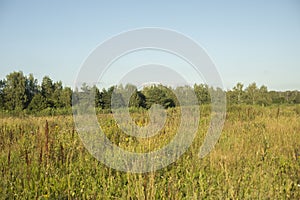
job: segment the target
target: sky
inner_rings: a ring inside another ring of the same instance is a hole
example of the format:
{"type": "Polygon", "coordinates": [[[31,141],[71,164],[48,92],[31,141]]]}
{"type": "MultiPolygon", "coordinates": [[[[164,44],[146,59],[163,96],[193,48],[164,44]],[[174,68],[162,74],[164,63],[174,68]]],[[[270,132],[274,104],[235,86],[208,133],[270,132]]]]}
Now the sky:
{"type": "Polygon", "coordinates": [[[259,85],[265,85],[271,90],[300,90],[300,2],[296,0],[236,1],[160,1],[156,0],[150,1],[131,0],[127,1],[60,1],[56,0],[50,1],[27,0],[29,1],[0,0],[0,79],[4,79],[7,74],[14,71],[22,71],[27,75],[31,72],[40,82],[43,77],[47,75],[55,81],[61,80],[66,86],[73,86],[80,68],[91,52],[104,41],[122,32],[134,29],[148,27],[156,27],[174,30],[191,38],[202,47],[213,61],[221,77],[226,89],[230,89],[238,82],[242,82],[246,86],[254,81],[259,85]]]}

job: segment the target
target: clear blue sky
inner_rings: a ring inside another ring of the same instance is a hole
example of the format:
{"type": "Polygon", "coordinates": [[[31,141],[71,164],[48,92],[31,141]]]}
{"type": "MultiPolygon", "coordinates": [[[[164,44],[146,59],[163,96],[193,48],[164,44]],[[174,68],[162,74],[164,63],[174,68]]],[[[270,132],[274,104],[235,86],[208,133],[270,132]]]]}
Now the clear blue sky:
{"type": "Polygon", "coordinates": [[[93,49],[99,44],[114,35],[132,29],[146,27],[161,27],[176,30],[192,38],[203,47],[214,61],[226,88],[232,88],[236,82],[241,82],[246,85],[255,81],[259,85],[266,84],[269,89],[286,90],[300,89],[300,1],[295,0],[243,1],[144,1],[137,0],[122,1],[29,1],[0,0],[0,78],[3,79],[9,72],[22,70],[25,74],[33,73],[35,77],[41,80],[43,76],[48,75],[55,81],[62,80],[64,85],[72,86],[82,63],[93,49]]]}

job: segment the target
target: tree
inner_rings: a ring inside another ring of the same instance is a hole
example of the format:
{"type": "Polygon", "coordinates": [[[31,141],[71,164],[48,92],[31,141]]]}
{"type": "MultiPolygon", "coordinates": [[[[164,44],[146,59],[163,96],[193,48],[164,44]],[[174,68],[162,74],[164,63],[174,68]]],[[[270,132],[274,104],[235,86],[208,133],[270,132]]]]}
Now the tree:
{"type": "Polygon", "coordinates": [[[145,95],[141,92],[137,90],[135,90],[130,98],[129,103],[129,107],[141,107],[145,108],[146,106],[146,99],[145,95]]]}
{"type": "Polygon", "coordinates": [[[244,93],[243,89],[244,85],[242,83],[238,82],[236,85],[236,86],[233,87],[232,94],[232,98],[230,98],[231,102],[234,103],[241,104],[243,101],[244,93]]]}
{"type": "Polygon", "coordinates": [[[94,107],[95,105],[95,95],[94,91],[93,91],[95,87],[92,87],[88,85],[85,83],[83,83],[81,87],[81,91],[79,92],[80,91],[75,92],[77,97],[76,97],[82,108],[86,108],[86,109],[90,107],[94,107]]]}
{"type": "Polygon", "coordinates": [[[60,83],[56,83],[55,89],[53,97],[54,99],[54,106],[57,108],[69,108],[71,106],[72,102],[72,92],[71,88],[67,87],[62,87],[60,83]],[[58,99],[55,99],[56,98],[58,99]]]}
{"type": "Polygon", "coordinates": [[[171,107],[175,107],[177,104],[179,107],[179,103],[177,98],[172,88],[171,87],[167,87],[162,85],[158,85],[159,88],[165,93],[166,97],[164,101],[164,107],[166,108],[171,107]]]}
{"type": "Polygon", "coordinates": [[[113,86],[111,87],[107,90],[106,91],[104,87],[102,91],[101,94],[102,92],[102,109],[110,109],[111,107],[111,97],[115,87],[113,86]]]}
{"type": "Polygon", "coordinates": [[[175,102],[174,100],[166,91],[171,89],[165,87],[161,85],[156,86],[155,84],[154,86],[146,87],[143,90],[144,95],[145,93],[146,101],[146,108],[148,108],[148,109],[154,104],[158,104],[164,107],[164,108],[175,107],[175,102]]]}
{"type": "Polygon", "coordinates": [[[199,103],[198,96],[193,88],[187,85],[185,86],[180,86],[175,88],[174,93],[176,94],[175,101],[176,106],[181,106],[198,105],[199,103]],[[192,97],[195,96],[196,96],[196,99],[192,97]],[[179,101],[180,99],[180,103],[179,101]]]}
{"type": "Polygon", "coordinates": [[[53,103],[53,107],[56,108],[60,108],[64,106],[61,101],[61,96],[63,88],[62,83],[61,81],[54,83],[53,86],[53,95],[52,93],[51,98],[53,103]]]}
{"type": "Polygon", "coordinates": [[[4,97],[4,91],[3,91],[5,87],[5,82],[2,80],[0,80],[0,110],[4,109],[4,102],[5,104],[4,97]]]}
{"type": "Polygon", "coordinates": [[[217,104],[222,105],[226,103],[226,95],[224,90],[223,92],[223,89],[219,87],[215,87],[211,86],[209,89],[210,96],[212,97],[211,99],[211,103],[213,104],[217,104]]]}
{"type": "Polygon", "coordinates": [[[114,108],[119,108],[124,107],[126,106],[122,95],[121,93],[118,93],[114,91],[111,95],[111,103],[110,103],[113,109],[114,108]]]}
{"type": "Polygon", "coordinates": [[[46,108],[47,108],[47,103],[45,98],[40,94],[36,94],[33,98],[28,106],[28,109],[32,111],[40,111],[46,108]]]}
{"type": "Polygon", "coordinates": [[[47,107],[52,107],[54,106],[54,102],[52,98],[52,96],[54,92],[54,87],[53,82],[48,76],[44,76],[42,81],[41,88],[42,89],[41,92],[42,95],[46,100],[47,107]]]}
{"type": "Polygon", "coordinates": [[[204,84],[200,84],[200,85],[195,84],[194,86],[194,90],[200,104],[205,104],[210,102],[211,100],[210,96],[209,89],[208,85],[204,84]]]}
{"type": "Polygon", "coordinates": [[[37,79],[34,78],[33,74],[29,74],[29,76],[26,80],[26,94],[28,98],[27,104],[26,107],[28,106],[36,94],[38,94],[39,90],[38,92],[38,83],[37,79]]]}
{"type": "Polygon", "coordinates": [[[289,94],[291,95],[289,95],[289,99],[288,103],[293,104],[297,104],[295,103],[299,102],[299,92],[295,90],[293,92],[292,90],[289,94]]]}
{"type": "Polygon", "coordinates": [[[271,99],[269,95],[268,90],[266,86],[262,85],[259,90],[259,94],[257,103],[260,105],[264,106],[272,104],[271,103],[271,99]]]}
{"type": "Polygon", "coordinates": [[[245,91],[246,93],[247,99],[247,103],[252,104],[252,105],[256,104],[257,99],[259,91],[255,82],[253,83],[252,83],[247,87],[245,91]]]}
{"type": "Polygon", "coordinates": [[[297,93],[295,98],[294,101],[295,104],[300,104],[300,92],[298,91],[295,92],[297,93]]]}
{"type": "Polygon", "coordinates": [[[288,91],[290,90],[282,92],[282,95],[284,99],[284,103],[291,104],[293,104],[294,103],[296,98],[297,98],[297,91],[288,91]]]}
{"type": "Polygon", "coordinates": [[[13,72],[6,76],[5,89],[4,87],[3,92],[5,100],[5,105],[6,109],[10,110],[14,110],[21,111],[25,108],[28,102],[28,97],[26,93],[26,78],[23,74],[23,72],[19,71],[21,72],[13,72]]]}
{"type": "Polygon", "coordinates": [[[115,87],[114,87],[112,99],[114,107],[127,107],[125,106],[132,107],[145,107],[145,96],[139,91],[138,91],[136,86],[131,84],[126,84],[124,88],[122,84],[115,87]]]}
{"type": "MultiPolygon", "coordinates": [[[[137,101],[141,100],[138,98],[140,98],[137,93],[137,87],[134,85],[130,84],[126,84],[124,89],[120,91],[120,89],[117,90],[122,94],[124,100],[130,101],[129,102],[125,102],[125,104],[129,103],[129,106],[139,107],[139,102],[137,101]],[[136,100],[136,102],[130,102],[132,101],[133,101],[136,100]]],[[[120,88],[119,86],[118,88],[120,88]]]]}
{"type": "Polygon", "coordinates": [[[61,103],[63,107],[71,107],[72,103],[72,93],[73,93],[71,88],[69,87],[65,87],[62,91],[60,99],[61,103]]]}
{"type": "Polygon", "coordinates": [[[284,94],[282,92],[274,91],[270,91],[269,94],[270,100],[271,98],[271,103],[276,104],[283,104],[285,101],[284,94]]]}
{"type": "Polygon", "coordinates": [[[95,96],[95,107],[101,107],[102,101],[102,95],[98,88],[95,86],[94,85],[92,89],[94,90],[95,96]]]}
{"type": "Polygon", "coordinates": [[[136,86],[135,86],[131,84],[126,84],[126,85],[124,88],[122,84],[118,85],[119,86],[114,87],[112,99],[113,103],[115,107],[122,107],[129,106],[127,105],[131,103],[129,102],[131,98],[131,97],[137,90],[136,86]]]}

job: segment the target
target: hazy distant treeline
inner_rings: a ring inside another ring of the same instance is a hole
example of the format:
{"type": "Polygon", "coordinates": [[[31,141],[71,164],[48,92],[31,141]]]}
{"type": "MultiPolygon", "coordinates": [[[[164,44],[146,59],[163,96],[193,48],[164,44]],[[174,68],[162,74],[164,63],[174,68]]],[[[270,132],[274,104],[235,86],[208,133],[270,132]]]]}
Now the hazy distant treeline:
{"type": "MultiPolygon", "coordinates": [[[[180,104],[185,104],[184,99],[188,99],[189,93],[195,92],[198,102],[202,104],[209,104],[211,100],[210,96],[211,92],[218,90],[205,84],[196,84],[192,87],[188,86],[182,86],[175,88],[170,88],[160,85],[156,85],[145,87],[141,90],[138,90],[135,85],[113,86],[109,88],[102,88],[100,89],[95,86],[91,87],[83,83],[82,88],[73,90],[68,87],[64,87],[61,81],[55,82],[47,76],[43,78],[40,85],[31,73],[27,77],[21,72],[13,72],[7,75],[5,79],[0,80],[0,110],[8,112],[19,112],[24,111],[33,112],[37,112],[45,110],[62,109],[70,110],[72,103],[72,96],[75,104],[77,99],[85,98],[86,93],[93,90],[95,97],[95,106],[101,109],[110,109],[111,105],[111,98],[113,94],[122,94],[122,91],[128,91],[132,94],[129,98],[129,107],[135,107],[150,108],[153,103],[159,104],[166,108],[171,107],[179,106],[178,98],[183,99],[180,104]],[[177,95],[174,94],[174,90],[177,95]]],[[[230,90],[226,91],[227,104],[246,104],[267,106],[273,104],[300,104],[300,91],[269,91],[265,85],[258,87],[255,82],[245,87],[240,82],[230,90]]],[[[124,96],[120,95],[117,99],[116,103],[120,106],[127,106],[124,96]]],[[[187,104],[191,102],[186,101],[187,104]]]]}

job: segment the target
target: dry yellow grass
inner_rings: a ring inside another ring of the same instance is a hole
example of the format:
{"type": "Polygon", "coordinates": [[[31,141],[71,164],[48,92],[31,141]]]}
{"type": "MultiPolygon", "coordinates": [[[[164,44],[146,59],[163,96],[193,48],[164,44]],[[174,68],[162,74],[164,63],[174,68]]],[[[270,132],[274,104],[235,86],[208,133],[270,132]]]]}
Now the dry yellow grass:
{"type": "MultiPolygon", "coordinates": [[[[237,106],[228,108],[227,117],[221,137],[215,147],[209,155],[202,159],[197,158],[198,152],[209,123],[209,109],[201,113],[200,127],[194,143],[182,157],[174,163],[165,168],[152,173],[136,174],[121,172],[109,168],[102,164],[90,155],[84,147],[74,128],[72,116],[40,117],[8,118],[1,118],[0,131],[0,171],[1,178],[0,185],[0,198],[7,199],[48,199],[147,199],[214,199],[218,198],[225,199],[300,199],[300,144],[300,116],[295,106],[271,107],[264,107],[237,106]],[[46,119],[48,122],[49,134],[47,143],[45,131],[46,119]]],[[[178,115],[174,112],[169,111],[171,114],[161,134],[149,139],[139,139],[125,135],[119,130],[111,115],[107,114],[99,115],[99,120],[106,134],[112,142],[127,150],[141,152],[151,151],[161,147],[167,143],[176,132],[178,115]]],[[[143,113],[133,113],[136,123],[147,124],[147,116],[143,113]]]]}

